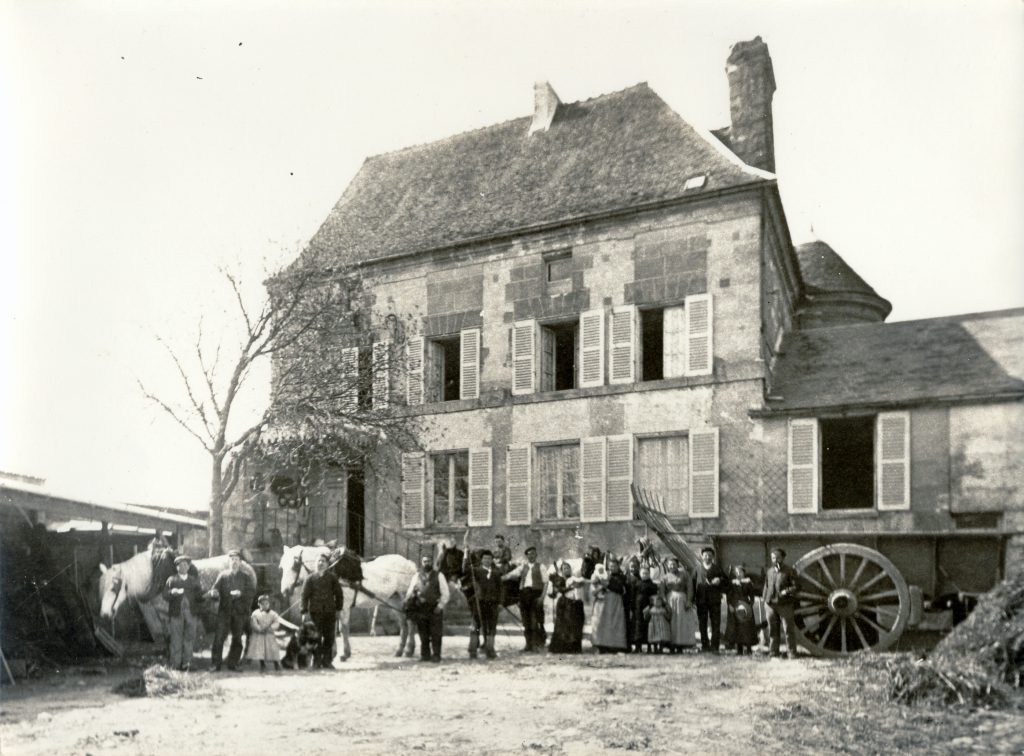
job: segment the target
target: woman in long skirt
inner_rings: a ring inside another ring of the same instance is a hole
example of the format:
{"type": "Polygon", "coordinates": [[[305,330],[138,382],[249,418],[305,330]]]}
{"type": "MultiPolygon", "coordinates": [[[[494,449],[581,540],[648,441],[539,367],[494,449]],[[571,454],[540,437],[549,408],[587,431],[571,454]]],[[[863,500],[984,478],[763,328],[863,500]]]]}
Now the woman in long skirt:
{"type": "Polygon", "coordinates": [[[728,609],[726,636],[727,643],[735,646],[738,655],[751,654],[753,646],[757,644],[757,632],[753,609],[755,593],[751,579],[747,576],[743,565],[738,565],[733,568],[731,580],[726,594],[728,609]]]}
{"type": "Polygon", "coordinates": [[[626,618],[623,601],[626,590],[625,576],[621,571],[620,563],[614,559],[609,559],[607,576],[598,577],[598,570],[594,574],[595,599],[592,622],[592,645],[601,653],[611,653],[627,650],[626,618]]]}
{"type": "Polygon", "coordinates": [[[562,562],[559,574],[553,574],[550,579],[549,596],[556,598],[554,614],[554,628],[549,645],[549,651],[556,653],[581,653],[584,622],[583,591],[585,580],[572,574],[572,567],[566,562],[562,562]]]}
{"type": "Polygon", "coordinates": [[[668,558],[667,571],[661,582],[661,594],[670,614],[671,630],[671,640],[669,646],[672,654],[694,646],[698,625],[696,611],[693,601],[693,580],[688,571],[675,558],[668,558]]]}

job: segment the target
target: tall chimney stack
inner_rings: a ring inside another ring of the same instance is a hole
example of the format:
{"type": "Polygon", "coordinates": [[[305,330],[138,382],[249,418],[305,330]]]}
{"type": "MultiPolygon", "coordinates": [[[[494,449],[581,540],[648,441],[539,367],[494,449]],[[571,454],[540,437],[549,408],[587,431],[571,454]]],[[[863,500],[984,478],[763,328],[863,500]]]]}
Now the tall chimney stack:
{"type": "Polygon", "coordinates": [[[729,83],[731,124],[728,134],[729,143],[733,152],[749,165],[774,173],[775,169],[772,108],[772,99],[776,88],[772,63],[767,46],[759,36],[750,41],[741,41],[732,46],[727,60],[726,71],[729,83]]]}
{"type": "Polygon", "coordinates": [[[534,84],[534,114],[529,132],[530,136],[537,131],[547,131],[553,121],[557,108],[561,103],[556,93],[547,81],[539,81],[534,84]]]}

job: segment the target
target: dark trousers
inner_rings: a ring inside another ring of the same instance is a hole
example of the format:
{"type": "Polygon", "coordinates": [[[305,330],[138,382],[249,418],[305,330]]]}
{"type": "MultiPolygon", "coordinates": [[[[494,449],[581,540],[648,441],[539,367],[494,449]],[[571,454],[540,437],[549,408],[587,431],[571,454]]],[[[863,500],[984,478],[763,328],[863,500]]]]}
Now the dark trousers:
{"type": "Polygon", "coordinates": [[[708,603],[697,603],[696,607],[702,650],[718,651],[720,647],[721,601],[720,596],[717,600],[713,599],[708,603]],[[710,640],[708,628],[710,624],[710,640]]]}
{"type": "Polygon", "coordinates": [[[791,604],[766,604],[770,638],[770,652],[772,656],[778,656],[780,652],[781,632],[783,628],[786,636],[786,643],[790,660],[796,658],[796,647],[795,606],[791,604]]]}
{"type": "Polygon", "coordinates": [[[217,626],[211,653],[211,660],[214,667],[219,667],[222,661],[223,649],[227,636],[231,634],[231,642],[227,659],[227,665],[231,670],[237,666],[242,654],[242,638],[247,626],[248,616],[244,615],[219,613],[217,621],[217,626]]]}
{"type": "Polygon", "coordinates": [[[519,604],[527,650],[538,650],[544,648],[546,640],[546,632],[544,626],[543,591],[523,587],[520,593],[519,604]]]}
{"type": "Polygon", "coordinates": [[[420,638],[421,650],[420,659],[425,660],[432,659],[436,661],[440,661],[443,630],[443,611],[435,611],[417,620],[417,630],[420,638]]]}
{"type": "Polygon", "coordinates": [[[480,635],[483,634],[483,644],[485,653],[488,658],[493,658],[495,654],[494,643],[500,605],[496,602],[478,602],[474,599],[470,599],[469,603],[471,607],[473,626],[469,639],[469,653],[471,657],[476,657],[480,644],[480,635]]]}
{"type": "Polygon", "coordinates": [[[315,667],[327,667],[333,663],[336,634],[336,616],[334,612],[326,612],[324,613],[311,613],[310,619],[315,624],[320,635],[320,641],[314,653],[315,667]]]}

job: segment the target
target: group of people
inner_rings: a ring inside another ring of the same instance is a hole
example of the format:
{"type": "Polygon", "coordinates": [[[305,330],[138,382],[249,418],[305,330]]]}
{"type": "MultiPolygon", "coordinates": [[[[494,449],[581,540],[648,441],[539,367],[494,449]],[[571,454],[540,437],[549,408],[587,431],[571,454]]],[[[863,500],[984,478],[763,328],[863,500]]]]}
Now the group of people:
{"type": "MultiPolygon", "coordinates": [[[[724,641],[721,634],[723,599],[727,616],[724,642],[738,654],[751,654],[763,626],[768,630],[770,655],[779,657],[784,636],[789,658],[796,658],[795,610],[799,580],[795,571],[785,563],[785,551],[775,548],[760,591],[743,565],[735,565],[728,572],[719,564],[714,548],[702,548],[699,563],[692,572],[673,557],[657,565],[658,579],[652,579],[652,558],[642,553],[625,561],[592,547],[577,573],[569,562],[561,559],[546,576],[537,560],[537,549],[531,545],[524,552],[524,559],[517,565],[511,564],[511,553],[500,534],[493,549],[466,550],[461,581],[473,618],[468,650],[470,658],[476,658],[482,649],[487,659],[495,658],[494,643],[498,614],[504,604],[517,603],[525,641],[524,652],[582,653],[586,598],[588,590],[593,600],[591,616],[591,647],[600,653],[680,653],[699,645],[702,651],[718,654],[724,641]],[[554,600],[554,623],[550,642],[545,627],[545,596],[554,600]],[[756,595],[763,601],[765,618],[759,624],[754,611],[756,595]]],[[[446,584],[444,599],[436,604],[430,632],[438,638],[429,656],[436,661],[440,658],[440,613],[448,600],[446,584]]],[[[434,570],[425,557],[424,569],[434,570]]],[[[419,590],[412,585],[410,595],[419,590]]]]}
{"type": "MultiPolygon", "coordinates": [[[[242,567],[242,554],[237,549],[228,552],[230,567],[218,574],[210,591],[202,592],[198,574],[191,567],[191,557],[178,555],[174,561],[176,574],[167,579],[162,593],[168,604],[169,626],[169,665],[175,670],[190,671],[201,606],[206,599],[217,601],[216,627],[211,653],[211,669],[220,672],[225,662],[228,670],[239,671],[245,638],[245,658],[259,662],[262,671],[270,664],[279,671],[283,657],[276,632],[284,620],[272,608],[269,593],[256,598],[257,608],[252,609],[257,584],[242,567]],[[223,654],[228,635],[231,639],[226,661],[223,654]]],[[[309,651],[315,668],[332,668],[335,651],[336,625],[344,606],[344,598],[339,581],[328,572],[328,557],[324,555],[318,559],[317,571],[306,579],[302,593],[302,627],[298,634],[306,634],[314,640],[309,651]]]]}
{"type": "MultiPolygon", "coordinates": [[[[700,644],[701,650],[718,654],[723,641],[720,630],[723,599],[727,610],[725,643],[739,654],[751,654],[761,628],[755,618],[754,599],[761,595],[772,656],[779,656],[784,636],[789,658],[797,656],[794,618],[800,579],[785,562],[785,551],[774,548],[760,593],[742,564],[723,570],[712,547],[702,548],[698,566],[691,572],[674,557],[657,563],[658,579],[652,578],[652,558],[644,552],[625,561],[592,548],[577,573],[566,559],[556,563],[549,575],[538,562],[536,546],[526,547],[522,562],[513,565],[511,551],[500,534],[493,549],[465,550],[459,581],[473,617],[467,654],[472,658],[496,659],[495,640],[500,610],[517,603],[525,641],[524,652],[582,653],[586,596],[592,595],[591,647],[600,653],[681,653],[700,644]],[[545,598],[554,599],[554,624],[549,643],[545,626],[545,598]]],[[[232,636],[225,664],[230,671],[239,669],[246,635],[246,658],[279,669],[283,656],[275,634],[283,620],[272,608],[269,594],[258,596],[258,608],[251,610],[257,585],[241,567],[241,552],[229,551],[230,567],[218,575],[211,590],[204,595],[188,555],[175,558],[176,573],[163,586],[169,613],[169,665],[178,670],[190,670],[200,605],[205,598],[218,600],[216,632],[211,652],[212,670],[221,671],[226,638],[232,636]]],[[[444,612],[453,592],[432,556],[424,555],[406,594],[400,656],[408,639],[410,656],[413,648],[412,627],[419,636],[421,661],[440,662],[444,628],[444,612]]],[[[314,668],[333,669],[336,630],[344,605],[344,594],[325,553],[302,587],[302,624],[293,640],[309,637],[309,651],[314,668]]]]}

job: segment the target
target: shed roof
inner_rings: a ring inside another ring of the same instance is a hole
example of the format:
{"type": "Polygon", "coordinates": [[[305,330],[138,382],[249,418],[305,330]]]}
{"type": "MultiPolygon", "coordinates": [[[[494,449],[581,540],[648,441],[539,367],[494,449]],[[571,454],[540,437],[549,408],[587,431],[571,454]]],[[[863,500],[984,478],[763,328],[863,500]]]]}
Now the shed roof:
{"type": "Polygon", "coordinates": [[[358,262],[424,251],[682,197],[687,178],[707,175],[699,193],[775,179],[773,174],[746,165],[716,139],[685,122],[646,83],[576,103],[559,104],[550,128],[530,135],[531,115],[426,144],[368,158],[309,243],[306,253],[329,261],[358,262]]]}
{"type": "Polygon", "coordinates": [[[45,513],[50,520],[87,520],[152,529],[174,530],[178,528],[189,529],[207,529],[207,521],[197,513],[193,517],[139,505],[92,502],[53,493],[38,487],[5,481],[0,483],[0,507],[45,513]]]}
{"type": "Polygon", "coordinates": [[[934,402],[983,400],[1024,397],[1024,308],[892,323],[864,324],[790,332],[785,338],[773,375],[772,395],[767,402],[767,412],[791,413],[816,409],[904,405],[934,402]]]}

